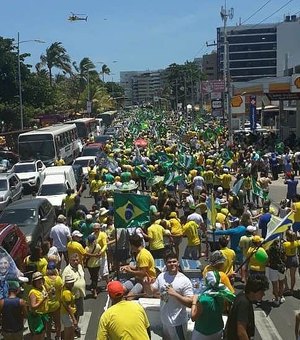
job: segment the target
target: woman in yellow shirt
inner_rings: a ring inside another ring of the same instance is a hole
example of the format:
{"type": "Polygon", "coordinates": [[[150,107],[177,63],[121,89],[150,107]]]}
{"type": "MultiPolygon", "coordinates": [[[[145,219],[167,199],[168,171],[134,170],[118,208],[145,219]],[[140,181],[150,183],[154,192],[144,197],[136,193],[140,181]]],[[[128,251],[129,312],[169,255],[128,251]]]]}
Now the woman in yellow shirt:
{"type": "Polygon", "coordinates": [[[32,284],[33,288],[29,291],[29,306],[30,310],[28,316],[28,322],[30,330],[32,334],[32,340],[44,340],[47,323],[49,319],[48,314],[48,294],[44,285],[44,280],[43,275],[39,272],[35,272],[32,277],[32,284]]]}
{"type": "MultiPolygon", "coordinates": [[[[59,274],[58,270],[56,268],[56,264],[53,260],[48,263],[46,274],[44,278],[45,282],[45,287],[49,295],[48,304],[48,312],[50,317],[54,322],[56,335],[55,339],[59,339],[61,334],[60,311],[60,300],[63,283],[62,279],[59,274]]],[[[51,339],[51,321],[47,330],[47,337],[51,339]]]]}
{"type": "Polygon", "coordinates": [[[75,301],[75,297],[72,291],[76,279],[70,275],[66,275],[64,280],[64,284],[61,295],[61,304],[60,309],[61,321],[64,327],[64,338],[67,339],[74,340],[75,330],[78,326],[77,320],[75,316],[76,308],[75,301]]]}
{"type": "Polygon", "coordinates": [[[31,255],[28,255],[24,260],[25,267],[26,266],[33,265],[36,265],[36,270],[44,275],[46,274],[47,266],[48,262],[43,256],[41,247],[37,246],[33,247],[31,247],[31,255]]]}
{"type": "Polygon", "coordinates": [[[292,231],[288,230],[286,233],[286,240],[283,244],[283,248],[286,256],[286,268],[290,270],[291,288],[290,290],[292,294],[293,293],[295,282],[296,271],[299,266],[299,261],[297,255],[297,249],[300,245],[300,241],[298,240],[297,239],[296,234],[292,231]]]}

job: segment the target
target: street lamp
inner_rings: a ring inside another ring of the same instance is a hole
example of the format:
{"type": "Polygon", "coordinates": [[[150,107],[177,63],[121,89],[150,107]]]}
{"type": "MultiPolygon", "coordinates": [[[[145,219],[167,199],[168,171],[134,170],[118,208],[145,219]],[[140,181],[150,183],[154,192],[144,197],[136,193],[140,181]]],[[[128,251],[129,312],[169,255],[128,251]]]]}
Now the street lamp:
{"type": "Polygon", "coordinates": [[[18,65],[18,78],[19,92],[19,96],[20,114],[21,125],[21,129],[22,131],[24,127],[23,114],[23,110],[22,91],[21,70],[20,55],[20,44],[23,43],[30,42],[45,43],[45,41],[37,39],[35,39],[20,41],[20,35],[18,31],[17,40],[17,47],[18,65]]]}

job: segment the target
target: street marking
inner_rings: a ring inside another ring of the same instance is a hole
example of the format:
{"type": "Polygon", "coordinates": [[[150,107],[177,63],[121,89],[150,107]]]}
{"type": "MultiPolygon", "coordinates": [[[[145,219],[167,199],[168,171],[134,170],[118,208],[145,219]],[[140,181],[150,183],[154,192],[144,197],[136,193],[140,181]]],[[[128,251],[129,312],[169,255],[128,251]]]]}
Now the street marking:
{"type": "Polygon", "coordinates": [[[282,340],[282,339],[270,317],[266,315],[264,311],[256,311],[254,312],[255,316],[255,326],[258,332],[263,340],[282,340]]]}
{"type": "MultiPolygon", "coordinates": [[[[81,335],[80,340],[85,340],[85,338],[89,324],[92,312],[84,312],[84,316],[80,317],[79,327],[81,328],[81,335]]],[[[26,319],[24,326],[26,329],[25,333],[24,331],[24,336],[29,335],[31,334],[28,326],[28,322],[26,319]]],[[[63,326],[62,329],[63,331],[63,326]]]]}

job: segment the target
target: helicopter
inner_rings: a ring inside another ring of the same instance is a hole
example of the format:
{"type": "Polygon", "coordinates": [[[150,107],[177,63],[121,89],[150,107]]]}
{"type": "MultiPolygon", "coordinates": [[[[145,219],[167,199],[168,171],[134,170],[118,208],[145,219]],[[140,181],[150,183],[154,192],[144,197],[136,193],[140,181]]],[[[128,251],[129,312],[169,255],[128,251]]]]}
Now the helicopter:
{"type": "Polygon", "coordinates": [[[84,20],[82,21],[87,21],[88,16],[85,16],[85,14],[76,14],[72,12],[71,13],[71,14],[68,19],[70,21],[79,21],[84,20]]]}

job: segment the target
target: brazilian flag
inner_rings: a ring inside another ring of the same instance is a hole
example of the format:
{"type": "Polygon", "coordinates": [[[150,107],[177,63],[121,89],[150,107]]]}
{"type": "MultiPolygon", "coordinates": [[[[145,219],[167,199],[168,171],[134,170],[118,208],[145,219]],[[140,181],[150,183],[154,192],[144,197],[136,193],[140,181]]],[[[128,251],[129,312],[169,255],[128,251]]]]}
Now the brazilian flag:
{"type": "Polygon", "coordinates": [[[141,195],[130,193],[114,193],[114,224],[116,228],[127,228],[141,225],[150,221],[150,214],[149,210],[150,206],[150,196],[145,195],[141,195]]]}

